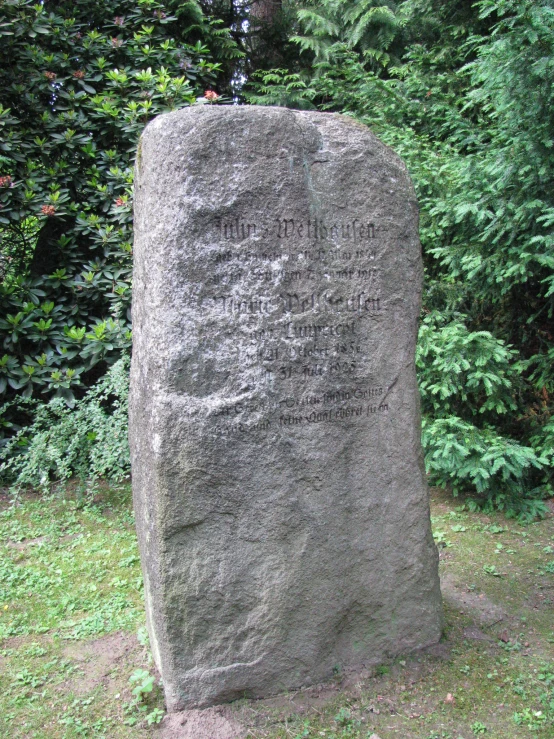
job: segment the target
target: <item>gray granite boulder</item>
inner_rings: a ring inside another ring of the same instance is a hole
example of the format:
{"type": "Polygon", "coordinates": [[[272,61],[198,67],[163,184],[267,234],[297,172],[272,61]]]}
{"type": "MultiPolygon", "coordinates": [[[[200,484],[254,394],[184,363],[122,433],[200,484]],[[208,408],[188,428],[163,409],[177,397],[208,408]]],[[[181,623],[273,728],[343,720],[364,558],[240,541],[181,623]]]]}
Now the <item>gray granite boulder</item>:
{"type": "Polygon", "coordinates": [[[204,105],[161,116],[147,126],[140,143],[136,168],[132,379],[130,425],[134,498],[152,649],[163,679],[169,710],[200,707],[245,696],[262,696],[327,679],[337,670],[371,664],[438,641],[441,633],[441,599],[420,442],[420,419],[414,357],[422,278],[416,198],[403,162],[364,126],[345,116],[272,108],[204,105]]]}

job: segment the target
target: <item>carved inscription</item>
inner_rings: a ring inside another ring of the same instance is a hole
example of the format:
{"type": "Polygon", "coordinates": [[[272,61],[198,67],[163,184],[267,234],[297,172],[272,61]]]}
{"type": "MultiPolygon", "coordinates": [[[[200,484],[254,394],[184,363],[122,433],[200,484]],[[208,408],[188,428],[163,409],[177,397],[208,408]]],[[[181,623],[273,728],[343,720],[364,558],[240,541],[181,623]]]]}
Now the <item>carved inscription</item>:
{"type": "Polygon", "coordinates": [[[264,224],[238,215],[233,218],[215,220],[209,230],[214,241],[212,275],[202,296],[202,306],[240,327],[241,338],[236,347],[239,365],[273,388],[282,388],[281,398],[271,402],[240,402],[214,411],[217,433],[229,435],[265,432],[274,425],[283,428],[307,427],[314,424],[355,422],[389,413],[386,385],[355,383],[386,382],[372,362],[369,337],[380,330],[380,318],[386,308],[386,297],[381,294],[380,256],[384,249],[388,228],[363,218],[339,219],[283,217],[264,224]],[[353,383],[345,390],[344,382],[353,383]]]}
{"type": "Polygon", "coordinates": [[[355,243],[375,238],[375,224],[363,222],[356,218],[345,222],[326,222],[320,219],[312,219],[300,220],[292,218],[275,219],[272,223],[261,227],[255,223],[249,223],[240,217],[226,221],[221,219],[216,223],[221,240],[244,240],[261,233],[262,238],[269,238],[274,236],[278,239],[306,238],[314,242],[330,240],[335,241],[339,239],[355,243]]]}
{"type": "MultiPolygon", "coordinates": [[[[310,311],[339,313],[363,311],[374,312],[380,311],[380,298],[368,296],[365,292],[345,296],[331,293],[285,293],[279,296],[279,301],[282,301],[285,312],[292,313],[305,313],[310,311]]],[[[224,313],[265,313],[269,314],[275,312],[277,300],[271,298],[266,299],[256,296],[240,297],[238,298],[232,295],[217,295],[212,298],[216,307],[224,313]]]]}

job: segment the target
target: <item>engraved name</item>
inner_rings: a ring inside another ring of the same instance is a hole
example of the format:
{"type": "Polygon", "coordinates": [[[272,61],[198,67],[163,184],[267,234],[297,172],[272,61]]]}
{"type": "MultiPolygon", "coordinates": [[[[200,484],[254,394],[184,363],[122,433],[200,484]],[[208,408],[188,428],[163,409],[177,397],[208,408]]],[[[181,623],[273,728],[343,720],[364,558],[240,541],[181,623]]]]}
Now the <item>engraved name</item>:
{"type": "Polygon", "coordinates": [[[279,239],[305,238],[311,241],[345,241],[360,242],[376,238],[376,228],[373,222],[363,222],[355,218],[349,221],[335,221],[331,223],[318,219],[299,220],[292,218],[275,219],[271,224],[262,226],[256,223],[250,223],[239,218],[228,220],[220,220],[215,223],[221,240],[242,240],[258,236],[265,238],[273,236],[279,239]]]}
{"type": "MultiPolygon", "coordinates": [[[[287,293],[280,295],[281,306],[286,313],[299,314],[310,312],[322,312],[379,313],[382,309],[380,297],[369,296],[363,291],[347,297],[330,293],[311,293],[307,294],[287,293]]],[[[268,314],[277,309],[276,300],[272,298],[255,297],[239,298],[232,295],[218,295],[208,298],[221,312],[229,314],[268,314]]]]}

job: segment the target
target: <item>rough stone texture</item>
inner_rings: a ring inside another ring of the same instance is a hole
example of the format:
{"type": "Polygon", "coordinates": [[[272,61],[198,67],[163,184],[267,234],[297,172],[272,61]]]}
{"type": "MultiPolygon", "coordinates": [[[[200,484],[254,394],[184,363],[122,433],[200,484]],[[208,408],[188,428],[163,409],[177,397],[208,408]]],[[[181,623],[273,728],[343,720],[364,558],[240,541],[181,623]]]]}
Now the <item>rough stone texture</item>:
{"type": "Polygon", "coordinates": [[[205,706],[246,695],[261,696],[323,680],[339,668],[367,665],[438,641],[442,629],[436,550],[432,539],[420,444],[420,423],[414,355],[422,276],[416,199],[403,162],[365,127],[344,116],[272,108],[204,106],[160,116],[145,129],[139,149],[136,181],[131,440],[135,509],[144,573],[149,629],[170,710],[205,706]]]}

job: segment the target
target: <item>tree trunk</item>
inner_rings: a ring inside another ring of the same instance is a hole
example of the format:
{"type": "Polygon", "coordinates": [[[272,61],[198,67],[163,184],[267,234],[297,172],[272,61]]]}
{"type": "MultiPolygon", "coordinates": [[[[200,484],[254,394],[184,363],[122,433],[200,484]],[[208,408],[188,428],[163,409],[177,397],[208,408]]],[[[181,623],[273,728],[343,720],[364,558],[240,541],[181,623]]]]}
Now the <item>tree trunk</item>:
{"type": "Polygon", "coordinates": [[[250,11],[250,17],[252,25],[267,24],[272,23],[275,17],[280,10],[282,4],[281,0],[256,0],[251,4],[250,11]]]}

